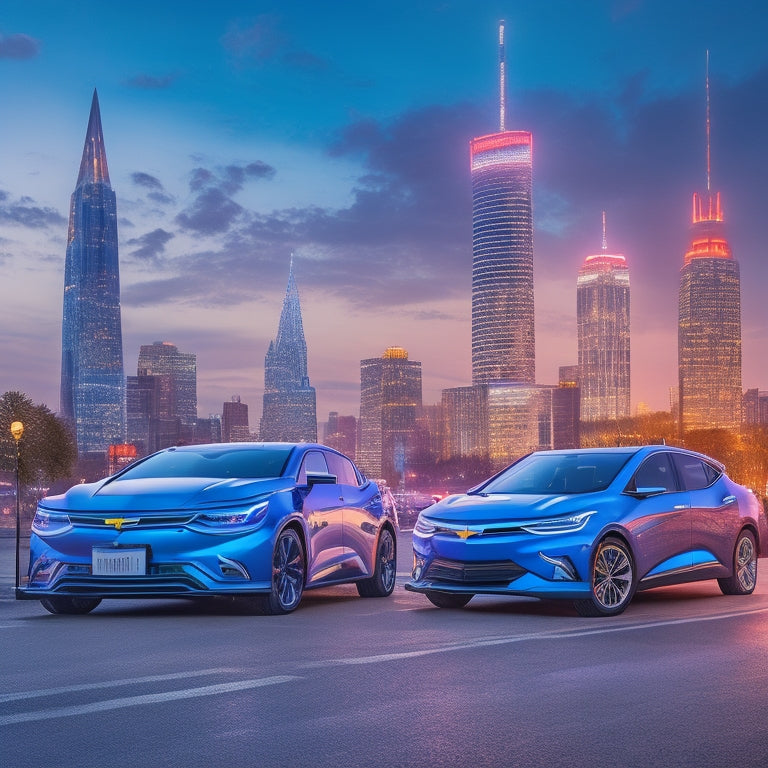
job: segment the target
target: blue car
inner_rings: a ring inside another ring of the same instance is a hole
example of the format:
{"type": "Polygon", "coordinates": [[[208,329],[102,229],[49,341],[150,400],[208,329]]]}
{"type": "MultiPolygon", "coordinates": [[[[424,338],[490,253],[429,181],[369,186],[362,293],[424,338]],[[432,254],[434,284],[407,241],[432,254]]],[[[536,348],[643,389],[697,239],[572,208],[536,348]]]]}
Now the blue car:
{"type": "Polygon", "coordinates": [[[17,594],[23,599],[38,599],[51,614],[82,614],[91,611],[105,598],[151,598],[222,596],[242,598],[259,614],[285,614],[297,608],[304,589],[354,581],[361,597],[383,597],[393,593],[396,571],[396,521],[383,506],[379,486],[365,478],[349,458],[320,444],[236,443],[176,447],[160,451],[99,482],[74,486],[64,494],[41,500],[32,525],[28,582],[17,594]]]}
{"type": "Polygon", "coordinates": [[[722,465],[705,455],[666,446],[637,447],[533,452],[465,494],[451,496],[420,512],[413,534],[413,573],[405,589],[424,594],[436,607],[461,608],[476,594],[515,595],[572,600],[578,613],[584,616],[616,615],[624,611],[637,590],[705,579],[717,579],[723,594],[746,595],[755,590],[758,558],[768,552],[768,528],[761,503],[750,490],[729,480],[722,465]]]}

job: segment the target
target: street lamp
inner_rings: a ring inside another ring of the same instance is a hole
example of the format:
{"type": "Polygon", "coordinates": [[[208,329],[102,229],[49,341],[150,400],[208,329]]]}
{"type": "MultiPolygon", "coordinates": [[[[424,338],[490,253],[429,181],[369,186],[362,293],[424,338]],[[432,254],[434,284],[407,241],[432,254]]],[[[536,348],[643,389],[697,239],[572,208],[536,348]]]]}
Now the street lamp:
{"type": "Polygon", "coordinates": [[[20,493],[19,468],[20,458],[19,443],[24,431],[23,422],[16,421],[11,424],[10,429],[12,435],[15,441],[16,449],[15,474],[16,496],[16,522],[15,575],[15,588],[17,591],[19,587],[20,553],[20,493]]]}

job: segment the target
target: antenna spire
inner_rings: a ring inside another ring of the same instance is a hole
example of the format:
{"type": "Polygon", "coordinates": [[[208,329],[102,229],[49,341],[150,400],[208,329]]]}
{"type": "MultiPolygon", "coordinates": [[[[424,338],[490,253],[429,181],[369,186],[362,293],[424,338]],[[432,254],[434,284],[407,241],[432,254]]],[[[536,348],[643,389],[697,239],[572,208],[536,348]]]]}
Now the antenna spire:
{"type": "Polygon", "coordinates": [[[708,48],[706,54],[706,75],[705,79],[706,97],[706,157],[707,189],[708,196],[711,192],[711,134],[710,111],[710,93],[709,70],[709,63],[710,53],[708,48]]]}
{"type": "Polygon", "coordinates": [[[506,131],[505,125],[506,115],[506,73],[505,52],[504,37],[505,23],[503,19],[499,23],[499,92],[500,124],[500,132],[506,131]]]}
{"type": "Polygon", "coordinates": [[[602,214],[602,250],[604,253],[607,252],[607,248],[606,225],[606,213],[603,209],[602,214]]]}

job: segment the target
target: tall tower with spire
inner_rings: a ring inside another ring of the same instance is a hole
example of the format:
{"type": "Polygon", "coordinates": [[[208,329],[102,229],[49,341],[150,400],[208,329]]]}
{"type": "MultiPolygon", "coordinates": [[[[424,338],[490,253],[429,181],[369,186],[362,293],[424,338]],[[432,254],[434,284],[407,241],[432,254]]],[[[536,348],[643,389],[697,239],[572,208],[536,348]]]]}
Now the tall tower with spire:
{"type": "Polygon", "coordinates": [[[260,439],[266,441],[313,442],[317,440],[316,396],[314,388],[309,383],[306,346],[298,291],[294,275],[293,258],[291,254],[288,282],[276,339],[271,341],[265,359],[265,386],[262,416],[260,426],[260,439]]]}
{"type": "Polygon", "coordinates": [[[122,343],[117,229],[116,196],[110,185],[97,92],[94,90],[89,120],[78,178],[71,199],[66,257],[63,307],[60,412],[74,427],[79,456],[104,453],[110,444],[123,442],[125,430],[125,386],[122,343]]]}
{"type": "Polygon", "coordinates": [[[693,429],[719,428],[736,429],[741,423],[742,388],[740,272],[738,262],[734,259],[724,231],[724,219],[719,192],[712,192],[711,179],[709,70],[709,52],[707,52],[706,83],[706,190],[705,194],[693,193],[691,243],[680,272],[678,353],[680,429],[681,434],[693,429]]]}
{"type": "Polygon", "coordinates": [[[499,132],[472,139],[470,145],[473,229],[472,310],[472,384],[484,384],[497,379],[533,385],[535,379],[535,354],[532,185],[532,134],[526,131],[506,130],[506,64],[504,52],[504,21],[499,24],[499,132]]]}
{"type": "Polygon", "coordinates": [[[602,251],[597,254],[587,256],[577,276],[577,324],[580,401],[580,418],[585,421],[614,420],[630,416],[630,284],[628,267],[624,255],[609,253],[607,245],[605,212],[603,212],[602,251]]]}

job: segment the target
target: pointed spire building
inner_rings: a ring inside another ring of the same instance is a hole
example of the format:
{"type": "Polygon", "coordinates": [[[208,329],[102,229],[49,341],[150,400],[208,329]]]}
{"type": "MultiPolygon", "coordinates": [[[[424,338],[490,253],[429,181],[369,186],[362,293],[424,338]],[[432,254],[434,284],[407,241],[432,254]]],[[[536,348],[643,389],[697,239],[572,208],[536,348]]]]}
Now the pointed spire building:
{"type": "Polygon", "coordinates": [[[60,412],[74,427],[79,457],[106,452],[110,444],[123,442],[125,430],[125,385],[123,365],[117,230],[116,196],[110,185],[97,92],[94,90],[88,126],[79,173],[71,201],[66,257],[63,307],[60,412]]]}
{"type": "Polygon", "coordinates": [[[309,383],[306,346],[298,291],[294,275],[293,260],[291,255],[288,283],[280,319],[277,336],[270,344],[265,359],[265,388],[259,438],[264,441],[313,442],[317,439],[316,393],[309,383]]]}

